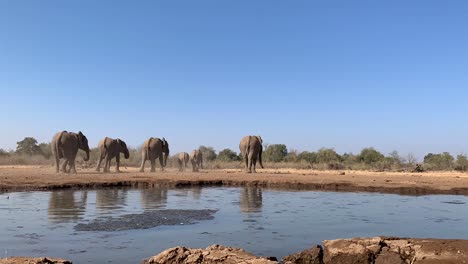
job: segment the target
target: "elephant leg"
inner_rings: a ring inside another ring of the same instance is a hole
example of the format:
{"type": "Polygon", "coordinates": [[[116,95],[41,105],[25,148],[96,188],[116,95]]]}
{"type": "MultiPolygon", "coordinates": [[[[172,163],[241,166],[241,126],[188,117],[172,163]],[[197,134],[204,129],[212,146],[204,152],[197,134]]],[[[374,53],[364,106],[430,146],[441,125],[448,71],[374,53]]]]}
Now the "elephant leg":
{"type": "Polygon", "coordinates": [[[251,152],[249,152],[248,157],[248,171],[246,172],[251,173],[252,171],[252,166],[253,160],[254,156],[253,158],[253,153],[251,152]]]}
{"type": "Polygon", "coordinates": [[[252,172],[255,173],[256,173],[256,168],[257,158],[255,157],[253,157],[252,162],[253,167],[252,172]]]}
{"type": "Polygon", "coordinates": [[[75,159],[71,159],[69,163],[70,163],[69,166],[70,166],[69,173],[72,173],[77,174],[77,173],[75,165],[75,159]]]}
{"type": "Polygon", "coordinates": [[[120,155],[117,155],[116,158],[116,172],[120,172],[120,168],[119,170],[120,164],[120,155]]]}
{"type": "Polygon", "coordinates": [[[196,166],[194,161],[190,162],[192,163],[192,172],[196,172],[196,170],[195,166],[196,166]]]}
{"type": "Polygon", "coordinates": [[[163,156],[161,153],[159,157],[159,162],[161,167],[161,171],[164,171],[164,163],[163,156]]]}
{"type": "Polygon", "coordinates": [[[151,172],[155,172],[156,162],[156,160],[155,159],[151,159],[151,172]]]}
{"type": "Polygon", "coordinates": [[[248,160],[248,154],[245,154],[244,157],[245,167],[245,171],[248,172],[249,163],[248,160]]]}
{"type": "Polygon", "coordinates": [[[103,158],[104,159],[101,155],[101,157],[99,157],[98,164],[96,170],[98,172],[100,172],[100,169],[103,158]]]}
{"type": "Polygon", "coordinates": [[[68,159],[65,159],[61,166],[61,172],[66,173],[67,171],[68,159]]]}
{"type": "Polygon", "coordinates": [[[55,157],[55,161],[56,173],[59,173],[60,161],[58,157],[58,154],[56,154],[55,157]]]}
{"type": "Polygon", "coordinates": [[[183,171],[182,166],[183,168],[183,163],[179,160],[178,159],[179,172],[183,171]]]}
{"type": "Polygon", "coordinates": [[[146,156],[143,156],[142,158],[141,167],[140,165],[140,170],[138,171],[143,172],[144,172],[145,163],[146,161],[146,156]]]}
{"type": "Polygon", "coordinates": [[[104,172],[108,172],[106,173],[110,172],[110,162],[111,164],[110,159],[109,157],[106,157],[104,172]]]}

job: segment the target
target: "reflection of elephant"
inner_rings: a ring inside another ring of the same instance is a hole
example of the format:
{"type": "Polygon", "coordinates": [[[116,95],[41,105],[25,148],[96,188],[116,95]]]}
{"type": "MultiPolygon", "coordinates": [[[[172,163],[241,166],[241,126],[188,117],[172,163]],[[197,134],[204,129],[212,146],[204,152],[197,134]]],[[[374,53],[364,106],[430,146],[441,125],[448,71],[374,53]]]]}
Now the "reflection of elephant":
{"type": "Polygon", "coordinates": [[[252,171],[255,173],[256,171],[256,167],[257,157],[261,168],[264,168],[262,162],[262,138],[259,136],[245,136],[241,141],[239,145],[240,151],[243,158],[245,162],[245,168],[246,172],[251,173],[252,171]],[[252,169],[253,164],[253,170],[252,169]]]}
{"type": "Polygon", "coordinates": [[[163,138],[162,140],[158,138],[152,138],[152,137],[144,142],[142,149],[142,161],[140,169],[140,172],[143,172],[146,160],[149,160],[151,163],[151,172],[154,172],[155,170],[156,159],[158,158],[161,166],[161,171],[163,171],[166,165],[169,154],[169,149],[168,142],[163,138]]]}
{"type": "Polygon", "coordinates": [[[63,131],[55,134],[52,140],[51,145],[51,149],[53,154],[55,158],[56,170],[57,174],[59,171],[60,159],[65,159],[64,163],[62,164],[61,169],[64,172],[70,172],[76,173],[75,163],[75,159],[79,148],[86,152],[85,162],[89,160],[89,150],[88,141],[85,135],[83,135],[81,131],[77,133],[63,131]],[[67,164],[70,167],[67,171],[67,164]]]}
{"type": "Polygon", "coordinates": [[[262,189],[256,187],[252,187],[248,186],[242,190],[240,200],[240,208],[241,212],[260,212],[262,207],[262,189]]]}
{"type": "Polygon", "coordinates": [[[177,159],[178,157],[178,161],[179,171],[185,171],[185,167],[186,168],[189,161],[189,154],[185,152],[181,152],[183,153],[179,153],[177,159]]]}
{"type": "Polygon", "coordinates": [[[190,161],[192,165],[192,170],[193,172],[197,172],[200,170],[198,169],[203,169],[203,160],[202,153],[198,150],[193,150],[190,156],[190,161]]]}
{"type": "Polygon", "coordinates": [[[157,187],[155,188],[141,189],[140,192],[141,204],[144,210],[145,209],[150,209],[163,208],[165,207],[167,203],[168,189],[167,189],[163,187],[157,187]]]}
{"type": "Polygon", "coordinates": [[[129,152],[127,146],[125,142],[119,139],[114,139],[106,137],[100,141],[98,147],[100,151],[100,155],[98,163],[96,170],[99,172],[100,170],[102,160],[105,159],[104,172],[110,172],[110,165],[111,161],[115,156],[116,160],[116,172],[120,172],[119,168],[120,164],[120,153],[124,153],[125,160],[129,158],[129,152]]]}
{"type": "Polygon", "coordinates": [[[86,209],[87,199],[87,191],[79,191],[63,190],[61,191],[53,191],[50,195],[48,211],[49,219],[54,222],[66,222],[79,220],[83,216],[86,209]],[[79,193],[79,196],[75,195],[79,193]]]}
{"type": "Polygon", "coordinates": [[[108,189],[100,189],[96,190],[96,207],[99,211],[104,212],[111,212],[117,209],[124,207],[127,203],[127,195],[128,193],[127,189],[121,189],[112,188],[108,189]]]}

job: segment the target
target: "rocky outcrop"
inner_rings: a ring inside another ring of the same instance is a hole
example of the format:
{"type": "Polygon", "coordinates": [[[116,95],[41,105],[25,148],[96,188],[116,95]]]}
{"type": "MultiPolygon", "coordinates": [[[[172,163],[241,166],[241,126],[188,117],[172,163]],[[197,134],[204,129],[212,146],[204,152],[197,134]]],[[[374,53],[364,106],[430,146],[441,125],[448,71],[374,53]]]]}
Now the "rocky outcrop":
{"type": "Polygon", "coordinates": [[[286,264],[322,264],[323,262],[323,250],[321,246],[317,245],[317,246],[292,255],[287,256],[283,258],[283,263],[286,264]]]}
{"type": "Polygon", "coordinates": [[[221,246],[219,245],[213,245],[204,249],[191,249],[183,247],[177,247],[171,248],[143,262],[145,264],[212,264],[219,263],[234,264],[238,263],[245,264],[272,264],[279,263],[276,261],[267,259],[267,258],[256,257],[252,254],[248,253],[241,249],[221,246]]]}
{"type": "Polygon", "coordinates": [[[0,264],[72,264],[72,262],[63,259],[49,258],[38,258],[18,257],[13,257],[9,258],[4,258],[0,259],[0,264]]]}
{"type": "Polygon", "coordinates": [[[347,239],[329,240],[323,242],[324,254],[323,264],[339,264],[443,264],[468,263],[468,240],[417,239],[394,238],[388,237],[375,237],[373,238],[361,238],[347,239]]]}

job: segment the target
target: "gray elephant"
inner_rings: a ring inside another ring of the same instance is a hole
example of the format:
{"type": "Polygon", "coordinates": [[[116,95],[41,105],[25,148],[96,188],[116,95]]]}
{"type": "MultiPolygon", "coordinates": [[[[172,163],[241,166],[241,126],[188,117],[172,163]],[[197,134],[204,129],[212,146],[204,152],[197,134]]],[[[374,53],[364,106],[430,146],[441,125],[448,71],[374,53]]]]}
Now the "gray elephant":
{"type": "Polygon", "coordinates": [[[193,172],[197,172],[200,170],[198,169],[203,169],[203,158],[202,153],[198,150],[193,150],[191,154],[190,155],[190,161],[192,165],[192,170],[193,172]]]}
{"type": "Polygon", "coordinates": [[[241,154],[245,162],[245,168],[246,172],[251,173],[256,173],[256,164],[257,158],[262,169],[263,167],[262,160],[262,153],[263,149],[262,144],[263,142],[261,136],[246,136],[240,141],[239,147],[241,154]]]}
{"type": "Polygon", "coordinates": [[[76,173],[75,162],[76,156],[79,148],[86,152],[85,162],[89,160],[90,152],[87,138],[81,131],[77,133],[69,132],[65,131],[61,131],[54,135],[51,143],[51,149],[52,153],[55,158],[56,172],[59,172],[60,163],[60,159],[65,159],[61,167],[61,172],[71,172],[76,173]],[[66,169],[68,164],[68,170],[66,169]]]}
{"type": "Polygon", "coordinates": [[[124,154],[125,159],[129,159],[129,151],[126,144],[123,140],[119,139],[114,139],[106,137],[100,141],[98,147],[100,154],[96,171],[100,172],[101,163],[105,158],[105,162],[103,172],[110,172],[110,164],[112,159],[115,158],[116,160],[116,172],[120,172],[119,168],[120,166],[120,153],[124,154]]]}
{"type": "Polygon", "coordinates": [[[142,149],[142,161],[140,169],[140,172],[144,172],[144,168],[146,160],[149,160],[151,163],[151,172],[155,172],[156,159],[160,159],[159,160],[161,167],[162,172],[167,163],[167,159],[169,155],[169,146],[167,141],[163,138],[162,140],[158,138],[152,138],[152,137],[144,142],[142,149]]]}
{"type": "Polygon", "coordinates": [[[177,157],[179,169],[179,171],[185,171],[185,167],[186,168],[190,158],[189,159],[189,154],[185,152],[181,152],[183,153],[179,153],[177,157]]]}

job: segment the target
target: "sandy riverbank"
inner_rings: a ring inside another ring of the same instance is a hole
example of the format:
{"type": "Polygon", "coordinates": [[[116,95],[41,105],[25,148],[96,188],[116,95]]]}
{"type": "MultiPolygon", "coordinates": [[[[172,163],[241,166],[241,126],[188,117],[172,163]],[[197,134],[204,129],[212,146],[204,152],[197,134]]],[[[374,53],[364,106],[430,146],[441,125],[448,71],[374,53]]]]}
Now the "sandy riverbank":
{"type": "Polygon", "coordinates": [[[256,174],[248,174],[238,170],[208,170],[197,173],[189,172],[179,172],[175,169],[168,169],[163,171],[139,173],[137,168],[123,168],[123,173],[99,173],[91,169],[82,169],[76,174],[56,174],[52,166],[0,166],[0,192],[10,191],[50,190],[64,188],[98,188],[116,186],[143,187],[160,186],[176,187],[193,185],[206,186],[232,186],[255,185],[263,187],[289,189],[336,191],[358,192],[362,191],[392,193],[415,195],[434,194],[459,194],[468,195],[468,174],[456,172],[438,172],[416,173],[394,172],[344,171],[325,171],[286,169],[269,169],[261,170],[256,174]]]}

